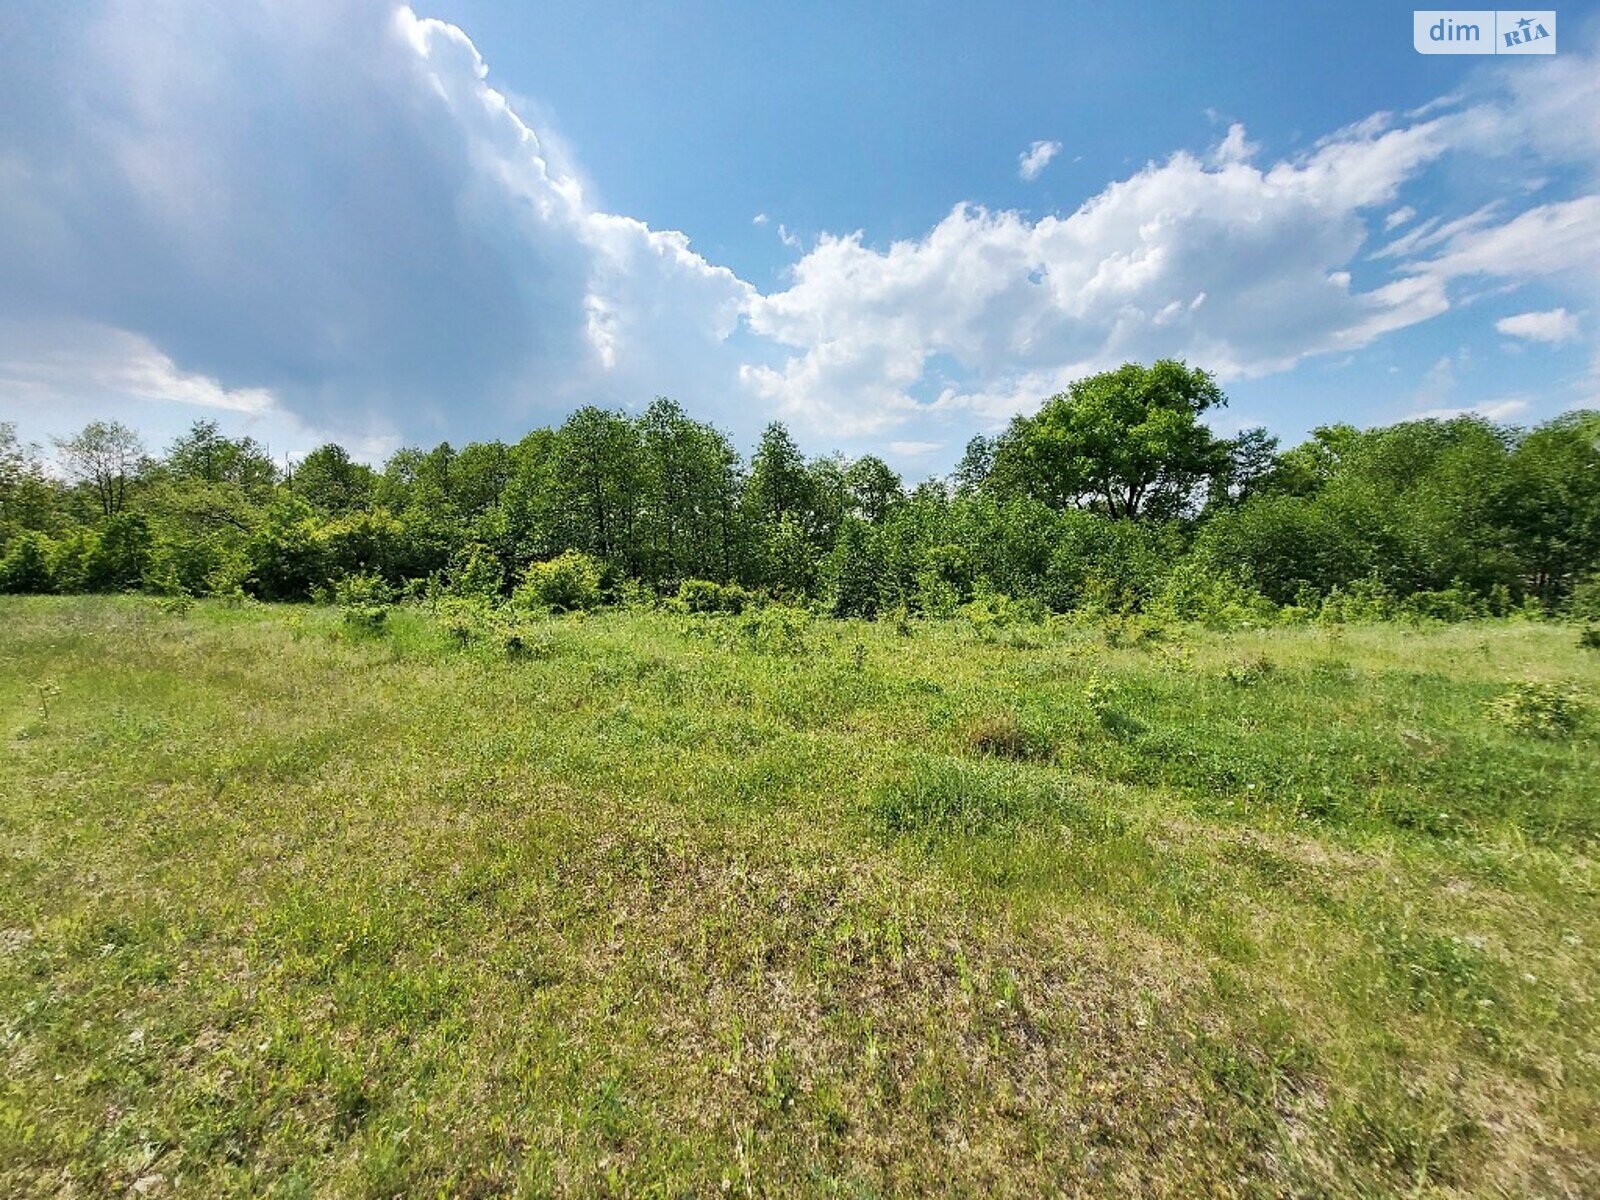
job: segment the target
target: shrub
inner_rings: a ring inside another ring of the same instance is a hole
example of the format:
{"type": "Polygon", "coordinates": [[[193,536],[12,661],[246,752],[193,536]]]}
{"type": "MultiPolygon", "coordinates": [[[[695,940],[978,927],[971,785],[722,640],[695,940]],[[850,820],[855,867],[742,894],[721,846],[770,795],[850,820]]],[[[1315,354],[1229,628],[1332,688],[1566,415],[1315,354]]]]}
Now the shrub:
{"type": "Polygon", "coordinates": [[[560,612],[588,610],[598,606],[601,600],[602,566],[596,559],[579,551],[568,551],[551,560],[530,564],[514,594],[514,599],[521,607],[538,607],[560,612]]]}
{"type": "Polygon", "coordinates": [[[1578,642],[1578,648],[1600,650],[1600,626],[1590,626],[1580,632],[1578,642]]]}
{"type": "Polygon", "coordinates": [[[1569,602],[1569,613],[1579,620],[1600,621],[1600,573],[1596,573],[1579,582],[1575,587],[1569,602]]]}
{"type": "Polygon", "coordinates": [[[1491,713],[1500,723],[1517,732],[1539,737],[1552,738],[1565,735],[1577,728],[1583,712],[1582,700],[1573,689],[1550,683],[1534,682],[1521,682],[1513,684],[1490,704],[1491,713]]]}
{"type": "Polygon", "coordinates": [[[1099,718],[1104,719],[1112,713],[1115,705],[1120,696],[1120,690],[1115,682],[1104,679],[1096,673],[1091,675],[1084,692],[1085,701],[1091,711],[1099,718]]]}
{"type": "Polygon", "coordinates": [[[1241,583],[1229,575],[1209,570],[1193,558],[1181,563],[1170,572],[1150,605],[1151,615],[1176,621],[1200,623],[1212,628],[1227,629],[1272,623],[1277,615],[1276,605],[1258,591],[1241,583]]]}
{"type": "Polygon", "coordinates": [[[548,658],[553,653],[555,642],[549,629],[514,614],[504,614],[494,625],[495,638],[502,653],[510,660],[539,659],[548,658]]]}
{"type": "Polygon", "coordinates": [[[1247,657],[1230,664],[1224,669],[1222,676],[1225,681],[1237,687],[1249,687],[1263,680],[1275,670],[1275,665],[1263,655],[1247,657]]]}
{"type": "MultiPolygon", "coordinates": [[[[1407,617],[1430,619],[1453,623],[1469,620],[1487,615],[1489,607],[1458,582],[1447,589],[1414,592],[1399,603],[1399,612],[1407,617]]],[[[1503,599],[1509,609],[1509,591],[1503,599]]]]}
{"type": "Polygon", "coordinates": [[[363,572],[346,575],[334,581],[332,589],[334,602],[343,608],[368,607],[386,607],[394,603],[394,589],[378,575],[363,572]]]}
{"type": "Polygon", "coordinates": [[[30,531],[13,538],[0,562],[0,593],[45,593],[53,590],[55,581],[50,561],[50,544],[42,535],[30,531]]]}
{"type": "Polygon", "coordinates": [[[1334,587],[1328,594],[1322,604],[1319,619],[1329,623],[1375,622],[1389,620],[1395,616],[1397,607],[1394,595],[1383,583],[1374,577],[1354,580],[1347,588],[1334,587]]]}
{"type": "Polygon", "coordinates": [[[680,583],[676,596],[676,606],[683,611],[694,614],[741,614],[751,601],[750,593],[736,584],[720,584],[713,581],[698,579],[686,579],[680,583]]]}
{"type": "Polygon", "coordinates": [[[342,577],[333,583],[333,598],[342,611],[342,620],[346,631],[362,636],[379,636],[386,632],[390,606],[395,594],[389,584],[376,574],[357,573],[342,577]]]}
{"type": "Polygon", "coordinates": [[[451,596],[490,601],[499,597],[504,581],[504,571],[500,561],[490,548],[480,543],[474,543],[458,554],[449,574],[448,591],[451,596]]]}
{"type": "Polygon", "coordinates": [[[123,513],[105,520],[98,532],[99,536],[85,561],[85,584],[88,589],[99,591],[121,591],[140,587],[151,562],[153,539],[146,521],[142,515],[123,513]]]}
{"type": "Polygon", "coordinates": [[[757,653],[787,656],[801,656],[808,650],[807,634],[813,618],[804,610],[782,604],[771,604],[747,614],[740,620],[739,633],[757,653]]]}

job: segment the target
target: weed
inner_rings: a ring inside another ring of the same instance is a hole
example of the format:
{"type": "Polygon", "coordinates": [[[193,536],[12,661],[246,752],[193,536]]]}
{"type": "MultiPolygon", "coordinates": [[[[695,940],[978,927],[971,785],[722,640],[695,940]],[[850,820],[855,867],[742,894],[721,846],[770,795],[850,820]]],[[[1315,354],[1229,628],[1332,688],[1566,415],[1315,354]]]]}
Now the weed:
{"type": "Polygon", "coordinates": [[[1574,731],[1580,723],[1585,706],[1577,692],[1572,688],[1550,683],[1529,681],[1511,684],[1503,693],[1490,702],[1490,711],[1497,721],[1516,732],[1543,738],[1554,738],[1564,736],[1574,731]]]}
{"type": "Polygon", "coordinates": [[[1225,681],[1237,687],[1250,687],[1265,679],[1273,673],[1275,666],[1270,659],[1258,654],[1237,660],[1223,669],[1222,676],[1225,681]]]}
{"type": "Polygon", "coordinates": [[[970,751],[980,756],[1022,760],[1048,757],[1051,748],[1043,737],[1030,732],[1013,709],[1000,709],[985,714],[971,721],[963,731],[963,742],[970,751]]]}

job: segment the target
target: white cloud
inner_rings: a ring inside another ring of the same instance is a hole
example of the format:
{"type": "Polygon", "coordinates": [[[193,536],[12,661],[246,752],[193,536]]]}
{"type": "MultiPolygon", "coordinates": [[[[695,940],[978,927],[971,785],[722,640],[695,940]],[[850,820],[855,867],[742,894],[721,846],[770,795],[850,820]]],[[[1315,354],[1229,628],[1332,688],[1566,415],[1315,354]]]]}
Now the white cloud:
{"type": "Polygon", "coordinates": [[[1591,282],[1600,275],[1600,195],[1588,195],[1534,207],[1499,225],[1477,224],[1452,232],[1439,256],[1425,265],[1428,272],[1443,278],[1479,275],[1511,277],[1521,280],[1553,275],[1576,274],[1591,282]]]}
{"type": "Polygon", "coordinates": [[[1546,311],[1532,311],[1513,315],[1498,320],[1495,327],[1497,331],[1507,336],[1558,345],[1576,339],[1579,334],[1579,321],[1576,315],[1569,313],[1564,307],[1546,311]]]}
{"type": "Polygon", "coordinates": [[[918,441],[891,441],[888,447],[891,453],[903,457],[920,457],[934,452],[942,448],[943,444],[938,442],[918,441]]]}
{"type": "Polygon", "coordinates": [[[1222,142],[1213,150],[1212,161],[1214,165],[1223,165],[1247,162],[1259,151],[1260,146],[1247,140],[1244,124],[1233,122],[1222,142]]]}
{"type": "Polygon", "coordinates": [[[1461,407],[1440,406],[1413,412],[1406,416],[1406,420],[1447,420],[1463,416],[1475,416],[1491,422],[1506,422],[1527,412],[1531,406],[1530,400],[1525,397],[1511,397],[1505,399],[1461,407]]]}
{"type": "Polygon", "coordinates": [[[1036,180],[1048,165],[1061,152],[1062,144],[1058,141],[1039,140],[1032,143],[1028,150],[1019,155],[1018,177],[1026,181],[1036,180]]]}
{"type": "Polygon", "coordinates": [[[85,392],[243,414],[262,415],[278,410],[277,402],[269,390],[256,388],[230,389],[213,378],[179,369],[172,359],[144,338],[120,330],[78,321],[50,322],[9,320],[0,322],[0,401],[13,405],[59,404],[85,392]]]}
{"type": "Polygon", "coordinates": [[[1072,214],[1030,221],[1017,214],[959,205],[925,237],[874,250],[861,234],[825,237],[795,265],[789,289],[750,300],[751,329],[793,349],[783,363],[748,369],[745,377],[771,405],[817,426],[867,433],[896,426],[920,411],[969,412],[1000,419],[1084,372],[1129,358],[1181,354],[1235,379],[1284,369],[1312,353],[1359,348],[1381,334],[1432,317],[1449,306],[1441,279],[1412,273],[1362,292],[1345,269],[1367,238],[1363,211],[1388,201],[1407,176],[1445,150],[1450,117],[1400,130],[1372,121],[1325,140],[1308,154],[1260,167],[1238,160],[1246,145],[1242,130],[1230,130],[1231,150],[1210,165],[1184,152],[1108,187],[1072,214]],[[953,361],[969,383],[927,396],[926,366],[937,355],[953,361]]]}
{"type": "MultiPolygon", "coordinates": [[[[89,392],[383,438],[511,434],[586,402],[639,403],[663,391],[743,433],[775,413],[827,439],[896,436],[897,455],[931,454],[1035,404],[1082,374],[1129,359],[1178,354],[1234,380],[1288,369],[1313,354],[1347,353],[1446,311],[1465,288],[1513,289],[1532,279],[1590,298],[1600,277],[1600,196],[1581,192],[1521,210],[1512,195],[1473,211],[1395,207],[1402,189],[1446,156],[1526,155],[1550,166],[1525,176],[1594,177],[1600,164],[1600,76],[1590,55],[1568,54],[1539,73],[1491,70],[1481,88],[1401,116],[1381,112],[1272,161],[1236,121],[1208,152],[1178,152],[1108,184],[1074,211],[1037,218],[960,203],[923,235],[882,246],[863,232],[798,236],[764,212],[752,218],[800,253],[783,288],[766,294],[696,252],[684,235],[603,210],[555,135],[518,114],[463,31],[380,0],[285,0],[244,8],[152,0],[36,7],[0,46],[0,321],[23,314],[47,327],[95,331],[116,353],[83,350],[75,368],[0,343],[0,404],[69,388],[74,370],[89,392]]],[[[1033,180],[1061,150],[1060,142],[1038,141],[1019,157],[1019,174],[1033,180]]]]}
{"type": "Polygon", "coordinates": [[[461,30],[378,0],[291,0],[238,10],[156,0],[149,3],[44,9],[0,42],[0,110],[14,116],[0,137],[0,313],[85,320],[143,339],[189,373],[244,391],[270,391],[282,406],[352,435],[389,423],[412,436],[517,431],[587,401],[626,403],[673,391],[690,403],[735,392],[737,364],[726,345],[751,288],[728,270],[704,261],[680,235],[597,209],[578,175],[489,83],[487,65],[461,30]]]}
{"type": "Polygon", "coordinates": [[[1410,221],[1416,216],[1416,210],[1410,206],[1404,206],[1392,211],[1384,219],[1383,227],[1385,232],[1389,232],[1410,221]]]}

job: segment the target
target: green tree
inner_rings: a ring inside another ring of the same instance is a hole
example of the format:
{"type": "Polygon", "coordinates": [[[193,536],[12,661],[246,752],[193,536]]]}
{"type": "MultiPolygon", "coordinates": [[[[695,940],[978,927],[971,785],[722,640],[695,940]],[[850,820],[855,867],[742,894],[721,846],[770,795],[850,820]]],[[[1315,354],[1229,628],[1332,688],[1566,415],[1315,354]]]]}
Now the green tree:
{"type": "Polygon", "coordinates": [[[253,498],[260,498],[277,482],[278,472],[265,448],[251,438],[231,439],[222,434],[216,421],[197,421],[169,447],[162,463],[166,470],[174,479],[213,485],[232,484],[253,498]]]}
{"type": "Polygon", "coordinates": [[[852,513],[874,525],[882,524],[892,507],[903,498],[903,487],[901,478],[879,458],[866,454],[852,462],[845,473],[844,480],[852,513]]]}
{"type": "Polygon", "coordinates": [[[145,465],[145,453],[142,441],[134,431],[118,422],[97,422],[88,423],[77,435],[55,441],[61,463],[67,473],[90,491],[104,517],[114,517],[126,507],[130,488],[145,465]]]}
{"type": "Polygon", "coordinates": [[[996,448],[991,479],[1004,491],[1031,497],[1057,509],[1088,504],[1117,519],[1175,516],[1191,508],[1200,488],[1228,470],[1228,446],[1200,421],[1204,413],[1227,402],[1211,375],[1175,360],[1161,360],[1148,367],[1132,363],[1073,383],[1066,393],[1050,398],[1035,416],[1016,418],[996,448]]]}
{"type": "Polygon", "coordinates": [[[370,467],[354,461],[343,447],[330,442],[312,451],[295,466],[290,481],[290,489],[315,509],[325,514],[336,515],[363,509],[371,504],[377,478],[370,467]]]}

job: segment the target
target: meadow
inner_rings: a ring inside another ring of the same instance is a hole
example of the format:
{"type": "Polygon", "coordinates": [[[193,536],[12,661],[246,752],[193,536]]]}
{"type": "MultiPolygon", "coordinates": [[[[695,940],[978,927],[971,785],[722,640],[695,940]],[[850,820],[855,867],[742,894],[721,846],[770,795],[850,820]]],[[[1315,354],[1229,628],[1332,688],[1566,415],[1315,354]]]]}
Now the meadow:
{"type": "Polygon", "coordinates": [[[810,620],[781,608],[735,617],[619,609],[530,620],[509,635],[413,604],[366,625],[333,607],[124,597],[0,598],[0,1195],[899,1195],[1576,1196],[1600,1194],[1600,917],[1594,849],[1600,829],[1600,655],[1568,624],[1530,620],[1307,625],[1226,631],[1135,621],[810,620]]]}

